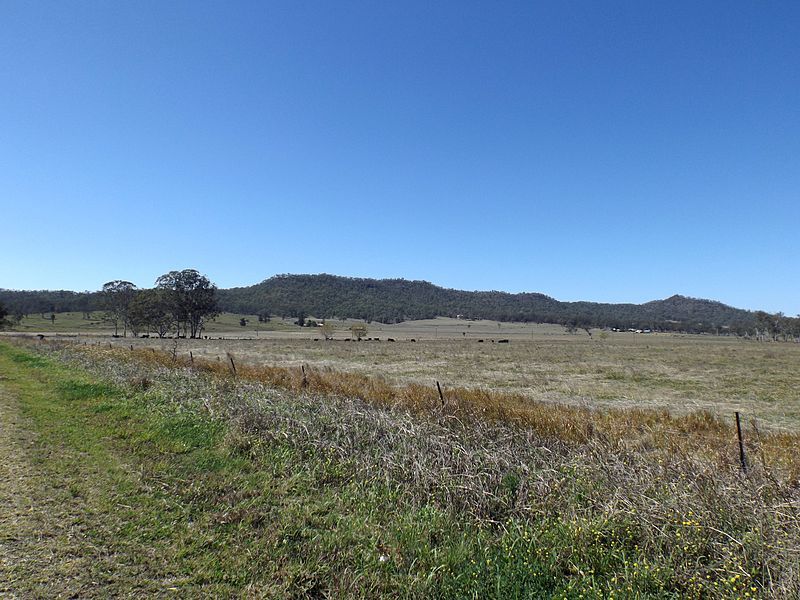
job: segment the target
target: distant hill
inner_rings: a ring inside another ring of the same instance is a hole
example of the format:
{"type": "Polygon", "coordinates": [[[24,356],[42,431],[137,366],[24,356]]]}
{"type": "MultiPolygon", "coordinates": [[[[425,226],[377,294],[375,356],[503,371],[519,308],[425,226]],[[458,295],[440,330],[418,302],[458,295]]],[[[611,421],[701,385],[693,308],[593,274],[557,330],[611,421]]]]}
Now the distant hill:
{"type": "Polygon", "coordinates": [[[224,310],[241,313],[268,313],[294,317],[311,315],[324,318],[352,317],[388,323],[444,316],[505,321],[543,322],[577,326],[598,326],[699,331],[713,331],[720,328],[733,330],[751,328],[755,318],[752,312],[731,307],[715,301],[695,299],[676,295],[667,299],[640,304],[610,304],[587,302],[561,302],[541,293],[523,293],[513,294],[497,291],[464,291],[442,288],[428,282],[397,279],[380,280],[323,275],[281,275],[270,278],[256,285],[219,291],[220,303],[224,310]]]}
{"type": "MultiPolygon", "coordinates": [[[[310,315],[319,318],[349,317],[389,323],[443,316],[508,321],[555,323],[577,327],[589,326],[690,331],[698,332],[719,330],[741,332],[752,329],[755,324],[755,313],[712,301],[676,296],[639,305],[586,302],[562,302],[540,293],[509,293],[497,291],[465,291],[443,288],[424,281],[354,278],[322,274],[318,275],[278,275],[252,286],[218,290],[220,308],[227,312],[247,314],[274,314],[293,317],[310,315]]],[[[11,310],[21,310],[26,313],[102,310],[99,292],[43,291],[13,291],[0,289],[0,302],[11,310]]]]}
{"type": "Polygon", "coordinates": [[[23,291],[0,289],[0,302],[11,311],[20,311],[26,314],[53,312],[86,312],[100,309],[98,292],[78,292],[63,290],[29,290],[23,291]]]}

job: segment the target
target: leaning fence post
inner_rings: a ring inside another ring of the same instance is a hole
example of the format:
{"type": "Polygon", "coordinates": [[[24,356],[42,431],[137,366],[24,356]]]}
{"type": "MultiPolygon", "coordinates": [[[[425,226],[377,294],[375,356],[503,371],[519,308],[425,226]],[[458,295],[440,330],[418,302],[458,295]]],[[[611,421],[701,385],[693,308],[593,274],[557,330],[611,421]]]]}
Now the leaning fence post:
{"type": "Polygon", "coordinates": [[[236,367],[234,361],[233,354],[232,356],[229,352],[228,356],[231,366],[234,377],[238,376],[237,375],[236,367]]]}
{"type": "Polygon", "coordinates": [[[192,365],[194,363],[192,351],[190,351],[190,361],[192,365]]]}
{"type": "Polygon", "coordinates": [[[301,387],[303,388],[307,387],[308,383],[306,371],[304,365],[301,365],[302,381],[301,387]]]}
{"type": "Polygon", "coordinates": [[[438,381],[437,379],[436,384],[440,400],[442,407],[444,407],[445,403],[445,401],[441,387],[438,381]]]}
{"type": "Polygon", "coordinates": [[[735,413],[737,431],[739,450],[739,456],[742,470],[745,474],[748,472],[748,468],[742,434],[740,419],[740,414],[737,410],[735,413]]]}

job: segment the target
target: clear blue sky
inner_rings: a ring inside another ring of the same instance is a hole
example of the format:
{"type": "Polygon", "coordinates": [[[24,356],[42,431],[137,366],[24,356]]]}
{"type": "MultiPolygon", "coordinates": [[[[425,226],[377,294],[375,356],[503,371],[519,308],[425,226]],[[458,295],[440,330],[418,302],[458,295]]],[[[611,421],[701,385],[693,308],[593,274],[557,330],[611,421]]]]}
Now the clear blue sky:
{"type": "Polygon", "coordinates": [[[679,293],[748,308],[800,314],[800,6],[799,2],[410,2],[37,2],[5,0],[0,5],[0,288],[96,290],[110,279],[126,279],[147,288],[165,271],[195,267],[222,287],[252,284],[279,272],[421,279],[452,288],[543,292],[562,300],[642,302],[679,293]]]}

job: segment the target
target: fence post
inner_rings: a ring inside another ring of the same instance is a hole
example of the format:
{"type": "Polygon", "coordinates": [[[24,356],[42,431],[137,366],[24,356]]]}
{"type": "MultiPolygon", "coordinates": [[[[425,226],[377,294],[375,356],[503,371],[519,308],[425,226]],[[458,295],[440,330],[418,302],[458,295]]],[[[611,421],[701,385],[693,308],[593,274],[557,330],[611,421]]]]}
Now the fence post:
{"type": "Polygon", "coordinates": [[[234,377],[238,376],[237,375],[236,367],[234,361],[233,356],[229,352],[228,356],[231,366],[234,377]]]}
{"type": "Polygon", "coordinates": [[[438,381],[437,379],[436,384],[440,400],[442,407],[444,407],[445,403],[445,401],[441,387],[438,381]]]}
{"type": "Polygon", "coordinates": [[[742,470],[745,474],[748,472],[748,468],[745,451],[741,426],[740,418],[740,414],[737,410],[735,413],[737,431],[739,450],[739,456],[742,470]]]}

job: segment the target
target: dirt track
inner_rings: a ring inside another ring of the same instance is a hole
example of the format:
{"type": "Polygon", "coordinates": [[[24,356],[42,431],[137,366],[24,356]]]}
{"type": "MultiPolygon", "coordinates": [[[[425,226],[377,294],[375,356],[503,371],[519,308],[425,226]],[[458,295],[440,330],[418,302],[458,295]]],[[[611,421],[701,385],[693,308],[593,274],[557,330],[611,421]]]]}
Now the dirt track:
{"type": "Polygon", "coordinates": [[[18,572],[30,570],[34,567],[36,552],[34,547],[44,541],[43,532],[52,530],[52,524],[44,521],[49,520],[55,521],[59,516],[52,510],[45,512],[38,504],[38,500],[52,490],[39,487],[46,484],[41,475],[31,462],[29,454],[37,439],[20,413],[18,399],[3,386],[4,377],[0,376],[0,483],[0,571],[0,593],[5,597],[15,598],[14,582],[18,572]]]}
{"type": "Polygon", "coordinates": [[[5,383],[4,377],[0,374],[0,598],[57,597],[82,597],[95,595],[99,582],[92,580],[98,564],[104,562],[103,552],[90,541],[87,531],[93,516],[73,484],[87,474],[78,472],[65,476],[46,468],[51,456],[60,458],[76,452],[64,447],[55,448],[42,444],[32,422],[22,414],[19,398],[5,383]]]}

